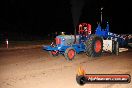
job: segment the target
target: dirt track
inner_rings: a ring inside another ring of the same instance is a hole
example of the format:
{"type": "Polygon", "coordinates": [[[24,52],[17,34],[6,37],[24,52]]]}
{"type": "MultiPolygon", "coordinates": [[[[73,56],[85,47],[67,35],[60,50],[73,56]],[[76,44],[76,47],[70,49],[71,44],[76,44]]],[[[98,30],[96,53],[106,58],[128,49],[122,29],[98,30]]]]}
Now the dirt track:
{"type": "Polygon", "coordinates": [[[63,56],[54,57],[50,57],[47,52],[43,51],[41,47],[37,47],[39,48],[18,49],[14,50],[0,50],[0,88],[132,88],[132,82],[128,84],[86,84],[83,86],[78,85],[75,78],[77,71],[78,67],[81,66],[85,69],[88,74],[101,74],[99,73],[107,74],[105,73],[112,74],[116,73],[123,74],[127,74],[125,73],[132,75],[132,50],[130,50],[126,52],[122,52],[119,56],[111,55],[108,54],[98,58],[90,58],[88,57],[84,54],[78,54],[75,58],[74,60],[69,62],[65,60],[63,56]]]}

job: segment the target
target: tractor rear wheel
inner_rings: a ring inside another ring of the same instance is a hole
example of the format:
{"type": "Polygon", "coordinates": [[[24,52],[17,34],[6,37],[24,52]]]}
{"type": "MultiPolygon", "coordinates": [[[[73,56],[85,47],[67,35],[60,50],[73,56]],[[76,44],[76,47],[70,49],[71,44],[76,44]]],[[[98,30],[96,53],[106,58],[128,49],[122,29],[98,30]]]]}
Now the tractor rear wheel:
{"type": "Polygon", "coordinates": [[[74,48],[70,47],[71,48],[67,48],[64,54],[64,57],[67,58],[65,59],[69,61],[73,60],[76,54],[76,52],[74,48]]]}
{"type": "Polygon", "coordinates": [[[49,51],[50,56],[58,56],[59,52],[57,51],[49,51]]]}
{"type": "Polygon", "coordinates": [[[96,35],[91,35],[90,37],[86,42],[86,54],[91,57],[97,57],[101,55],[102,54],[103,46],[103,42],[102,38],[96,35]]]}

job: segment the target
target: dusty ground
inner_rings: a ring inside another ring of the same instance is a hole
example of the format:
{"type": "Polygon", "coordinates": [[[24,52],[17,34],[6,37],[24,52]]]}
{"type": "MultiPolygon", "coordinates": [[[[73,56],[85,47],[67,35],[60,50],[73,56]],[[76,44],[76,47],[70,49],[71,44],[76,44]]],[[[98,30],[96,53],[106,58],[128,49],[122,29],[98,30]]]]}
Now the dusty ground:
{"type": "Polygon", "coordinates": [[[75,78],[77,71],[78,67],[81,66],[85,69],[88,74],[98,74],[102,73],[106,74],[107,73],[112,74],[116,73],[123,74],[127,74],[125,73],[132,75],[132,51],[130,48],[129,51],[123,52],[121,52],[119,56],[111,55],[108,54],[98,58],[92,59],[94,58],[89,58],[84,54],[78,54],[75,58],[74,60],[69,62],[65,60],[63,56],[61,55],[57,57],[50,57],[47,52],[42,50],[42,47],[31,48],[30,46],[30,48],[26,48],[22,49],[18,48],[19,49],[5,50],[7,49],[1,50],[0,51],[0,88],[132,88],[132,82],[127,84],[86,84],[83,86],[78,85],[75,78]]]}

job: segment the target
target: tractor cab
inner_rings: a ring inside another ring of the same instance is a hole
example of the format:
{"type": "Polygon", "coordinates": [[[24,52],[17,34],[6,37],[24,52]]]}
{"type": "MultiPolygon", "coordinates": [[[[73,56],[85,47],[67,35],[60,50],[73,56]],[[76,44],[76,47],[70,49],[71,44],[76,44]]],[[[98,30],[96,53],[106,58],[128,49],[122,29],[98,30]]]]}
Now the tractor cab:
{"type": "Polygon", "coordinates": [[[85,23],[80,23],[79,26],[78,35],[79,33],[81,42],[83,41],[87,41],[86,40],[89,34],[90,36],[91,32],[91,24],[85,23]]]}

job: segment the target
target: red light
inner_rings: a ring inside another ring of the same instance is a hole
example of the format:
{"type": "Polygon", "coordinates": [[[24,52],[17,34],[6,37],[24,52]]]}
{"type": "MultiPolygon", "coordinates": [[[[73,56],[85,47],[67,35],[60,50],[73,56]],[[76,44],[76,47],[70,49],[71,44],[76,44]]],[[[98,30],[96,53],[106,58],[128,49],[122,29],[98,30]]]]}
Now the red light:
{"type": "Polygon", "coordinates": [[[61,39],[60,38],[56,38],[56,44],[61,44],[61,39]]]}

